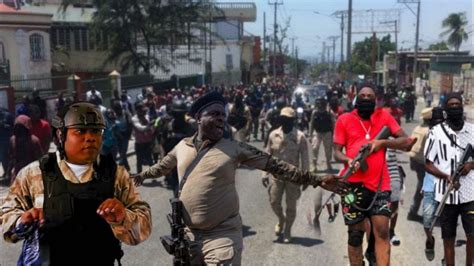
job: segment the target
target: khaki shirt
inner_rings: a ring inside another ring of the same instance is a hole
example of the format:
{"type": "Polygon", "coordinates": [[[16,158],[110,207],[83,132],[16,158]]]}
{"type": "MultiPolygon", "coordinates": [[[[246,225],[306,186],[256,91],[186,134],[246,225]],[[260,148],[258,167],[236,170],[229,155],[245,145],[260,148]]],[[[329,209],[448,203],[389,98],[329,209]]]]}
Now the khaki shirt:
{"type": "MultiPolygon", "coordinates": [[[[5,201],[0,210],[0,222],[4,239],[9,242],[17,242],[19,239],[12,232],[16,225],[17,221],[24,212],[32,208],[43,208],[44,193],[44,189],[41,170],[39,166],[39,161],[35,161],[24,168],[19,172],[14,182],[11,186],[5,201]]],[[[140,199],[138,192],[133,182],[128,173],[123,166],[117,166],[115,185],[115,198],[122,202],[126,209],[125,218],[123,224],[110,224],[115,237],[119,240],[129,245],[135,245],[147,239],[151,232],[152,226],[150,206],[140,199]]],[[[81,178],[76,177],[64,160],[60,160],[58,155],[58,164],[61,171],[64,176],[69,182],[76,183],[85,183],[92,180],[93,169],[92,164],[81,178]]]]}
{"type": "Polygon", "coordinates": [[[289,134],[285,135],[281,126],[270,133],[268,142],[266,152],[292,165],[297,167],[301,166],[301,170],[309,170],[309,158],[307,141],[304,133],[294,128],[289,134]]]}
{"type": "Polygon", "coordinates": [[[411,137],[417,138],[416,142],[409,153],[410,158],[414,159],[417,162],[421,164],[425,164],[424,148],[428,133],[429,129],[429,127],[424,125],[418,125],[413,131],[411,135],[411,137]]]}
{"type": "MultiPolygon", "coordinates": [[[[301,184],[310,184],[314,183],[314,178],[308,171],[300,171],[294,166],[269,155],[248,144],[223,138],[212,146],[189,175],[180,196],[184,206],[183,218],[186,225],[192,230],[211,230],[225,221],[239,215],[239,201],[235,184],[235,176],[237,168],[241,164],[269,172],[279,179],[301,184]]],[[[178,174],[180,181],[186,170],[198,153],[193,143],[194,136],[183,140],[161,160],[141,174],[146,178],[160,177],[168,173],[177,166],[178,174]]],[[[208,144],[204,142],[203,147],[208,144]]]]}

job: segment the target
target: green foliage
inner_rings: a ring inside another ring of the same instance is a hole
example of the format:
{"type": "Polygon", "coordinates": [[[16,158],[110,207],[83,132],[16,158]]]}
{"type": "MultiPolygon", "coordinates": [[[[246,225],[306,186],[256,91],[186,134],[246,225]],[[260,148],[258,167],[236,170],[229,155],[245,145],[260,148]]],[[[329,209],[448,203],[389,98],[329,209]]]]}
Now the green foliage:
{"type": "MultiPolygon", "coordinates": [[[[352,74],[362,74],[367,76],[371,75],[372,67],[372,46],[373,44],[372,37],[367,37],[362,41],[354,43],[352,53],[351,64],[352,74]]],[[[379,52],[378,57],[377,57],[377,53],[375,56],[383,61],[383,56],[390,51],[395,51],[396,46],[394,42],[391,42],[391,35],[385,35],[381,39],[377,38],[376,41],[376,45],[375,50],[379,52]]],[[[349,64],[346,62],[342,64],[341,63],[338,69],[340,73],[347,72],[349,69],[349,64]]]]}
{"type": "Polygon", "coordinates": [[[432,51],[440,51],[449,50],[449,48],[446,42],[444,41],[443,41],[429,45],[429,48],[428,46],[427,50],[432,51]]]}
{"type": "Polygon", "coordinates": [[[448,29],[440,34],[441,37],[445,36],[449,34],[447,42],[450,46],[454,47],[455,51],[459,51],[460,45],[461,47],[462,42],[468,40],[468,35],[465,28],[468,23],[466,16],[466,12],[462,12],[458,13],[452,13],[446,18],[442,21],[442,27],[448,29]]]}
{"type": "Polygon", "coordinates": [[[318,63],[320,64],[313,65],[311,69],[310,75],[312,79],[316,80],[320,78],[323,74],[329,70],[329,64],[327,63],[318,63]]]}

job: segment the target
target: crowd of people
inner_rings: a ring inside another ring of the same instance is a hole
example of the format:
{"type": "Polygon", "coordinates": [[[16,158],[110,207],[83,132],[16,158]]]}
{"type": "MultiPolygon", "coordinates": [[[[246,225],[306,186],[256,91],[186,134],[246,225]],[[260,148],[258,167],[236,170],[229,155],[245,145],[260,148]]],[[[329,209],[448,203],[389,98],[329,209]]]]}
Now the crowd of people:
{"type": "MultiPolygon", "coordinates": [[[[223,85],[164,90],[145,88],[133,99],[124,92],[114,91],[109,104],[105,104],[100,91],[92,87],[86,92],[86,102],[72,103],[60,95],[57,101],[58,111],[50,123],[46,118],[45,104],[36,91],[29,97],[25,97],[13,116],[4,109],[0,114],[0,141],[9,144],[0,153],[4,170],[11,184],[10,192],[0,211],[4,239],[13,242],[26,238],[25,242],[35,240],[23,233],[28,225],[48,223],[46,217],[52,217],[50,240],[52,262],[65,262],[70,254],[61,245],[78,239],[74,247],[79,248],[88,236],[100,233],[101,239],[90,251],[102,244],[111,246],[103,261],[108,263],[120,258],[117,242],[136,244],[147,239],[151,229],[150,206],[139,199],[135,186],[143,184],[144,179],[165,176],[165,183],[184,204],[183,218],[188,239],[199,243],[190,249],[193,264],[240,264],[243,246],[242,231],[235,180],[236,169],[241,166],[263,170],[262,183],[268,190],[270,206],[278,219],[273,232],[287,243],[292,242],[291,229],[296,216],[296,205],[302,191],[310,185],[314,186],[314,217],[311,222],[317,232],[321,231],[319,218],[323,209],[327,207],[330,223],[335,220],[340,207],[348,232],[348,254],[351,265],[361,265],[364,258],[362,247],[365,234],[369,243],[364,255],[371,265],[390,265],[390,245],[402,244],[395,232],[404,180],[407,175],[398,159],[400,152],[409,152],[410,168],[416,173],[417,187],[408,216],[409,220],[422,220],[426,236],[425,254],[428,260],[433,261],[435,241],[431,230],[435,210],[452,179],[462,153],[469,143],[474,143],[474,126],[465,119],[462,97],[455,93],[446,94],[439,106],[433,107],[431,88],[423,92],[427,107],[421,111],[421,123],[410,135],[400,125],[415,121],[416,94],[413,86],[385,87],[354,83],[346,88],[341,82],[334,82],[326,92],[309,103],[302,100],[305,95],[293,94],[297,83],[276,81],[227,87],[223,85]],[[53,188],[68,195],[78,210],[60,210],[54,213],[55,200],[63,200],[53,188]],[[137,170],[129,177],[128,146],[133,136],[137,170]],[[364,161],[353,161],[364,146],[370,151],[364,161]],[[325,168],[320,168],[320,146],[324,144],[325,168]],[[84,235],[80,233],[88,218],[94,221],[84,235]],[[391,138],[377,139],[377,134],[386,129],[391,138]],[[105,191],[98,196],[85,193],[90,188],[105,191]],[[65,239],[59,234],[73,230],[74,239],[65,239]],[[53,140],[59,152],[46,155],[53,140]],[[102,177],[111,168],[114,173],[112,181],[102,177]],[[336,176],[334,161],[344,164],[336,176]],[[262,141],[264,152],[250,144],[262,141]],[[57,196],[47,200],[40,197],[48,192],[57,196]],[[38,190],[37,182],[51,182],[42,189],[38,190]],[[69,189],[68,182],[83,185],[69,189]],[[417,214],[421,206],[424,212],[422,218],[417,214]],[[286,199],[286,210],[282,205],[283,194],[286,199]],[[49,179],[49,171],[58,178],[49,179]],[[26,199],[31,190],[33,199],[26,199]],[[94,209],[102,221],[93,215],[94,209]],[[109,228],[99,233],[97,228],[109,228]]],[[[457,220],[460,215],[467,239],[466,252],[466,265],[474,264],[474,164],[472,157],[461,168],[460,188],[452,192],[440,220],[444,249],[444,263],[453,266],[457,220]]],[[[79,258],[84,262],[96,260],[92,257],[79,258]]]]}

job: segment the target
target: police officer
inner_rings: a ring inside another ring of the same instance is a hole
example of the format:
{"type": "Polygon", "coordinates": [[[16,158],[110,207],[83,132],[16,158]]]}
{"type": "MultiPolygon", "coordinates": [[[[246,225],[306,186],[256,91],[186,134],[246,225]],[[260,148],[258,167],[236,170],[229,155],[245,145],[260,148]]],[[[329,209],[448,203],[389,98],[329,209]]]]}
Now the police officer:
{"type": "MultiPolygon", "coordinates": [[[[296,114],[293,108],[286,107],[281,110],[281,119],[280,117],[281,126],[270,133],[269,139],[266,150],[270,154],[278,158],[303,170],[309,170],[309,161],[307,141],[303,132],[294,127],[296,118],[296,114]]],[[[283,231],[284,235],[284,242],[287,243],[291,242],[291,228],[296,217],[296,209],[297,201],[301,194],[300,186],[291,182],[281,181],[276,178],[272,177],[269,192],[271,206],[273,210],[278,218],[278,222],[275,226],[275,233],[278,237],[283,231]],[[283,213],[282,200],[284,192],[286,195],[286,214],[283,213]]],[[[270,178],[266,175],[261,179],[266,188],[270,178]]]]}
{"type": "Polygon", "coordinates": [[[326,159],[327,171],[332,171],[331,161],[332,157],[332,148],[333,144],[332,139],[335,121],[334,117],[329,111],[327,107],[327,103],[326,99],[322,98],[316,98],[315,103],[316,109],[312,112],[311,117],[309,132],[309,137],[312,143],[313,161],[315,171],[317,168],[317,163],[319,155],[319,150],[322,142],[323,146],[324,144],[324,148],[326,159]],[[316,131],[316,135],[313,140],[313,132],[316,131]]]}
{"type": "Polygon", "coordinates": [[[285,107],[287,103],[286,102],[284,98],[279,98],[275,103],[274,107],[272,109],[268,110],[265,116],[265,120],[267,124],[268,132],[264,140],[264,147],[266,147],[268,141],[268,137],[271,132],[280,126],[279,120],[280,116],[281,109],[285,107]]]}
{"type": "Polygon", "coordinates": [[[30,247],[32,249],[38,248],[40,259],[39,263],[60,265],[71,264],[94,264],[111,265],[122,256],[121,242],[131,245],[135,245],[147,239],[151,231],[151,213],[149,205],[141,200],[132,180],[126,170],[121,166],[117,166],[112,158],[99,155],[102,142],[102,134],[105,127],[104,117],[96,106],[89,103],[79,102],[65,107],[52,122],[59,145],[57,152],[48,154],[41,159],[30,164],[21,170],[11,187],[3,205],[0,210],[0,218],[3,222],[2,229],[4,239],[9,242],[15,242],[29,236],[28,232],[40,229],[39,247],[30,247]]]}
{"type": "Polygon", "coordinates": [[[344,185],[334,176],[318,177],[259,150],[245,143],[224,138],[226,119],[225,107],[226,103],[224,98],[218,92],[211,92],[196,100],[191,108],[190,114],[195,117],[198,124],[198,132],[192,137],[183,139],[175,148],[156,164],[135,177],[136,184],[141,184],[145,178],[156,178],[167,174],[173,169],[177,167],[180,180],[180,189],[179,198],[183,205],[183,219],[189,239],[197,244],[192,247],[192,264],[233,265],[241,265],[241,254],[243,246],[242,231],[242,222],[239,212],[239,202],[235,182],[235,176],[238,166],[242,164],[269,172],[277,178],[295,183],[313,185],[320,185],[329,190],[340,190],[344,185]]]}

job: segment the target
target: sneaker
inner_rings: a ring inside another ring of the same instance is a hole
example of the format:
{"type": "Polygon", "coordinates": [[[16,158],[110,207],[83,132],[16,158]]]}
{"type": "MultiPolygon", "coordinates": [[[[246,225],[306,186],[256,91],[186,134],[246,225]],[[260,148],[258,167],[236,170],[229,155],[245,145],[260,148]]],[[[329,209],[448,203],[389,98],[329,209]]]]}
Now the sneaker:
{"type": "Polygon", "coordinates": [[[435,244],[435,240],[433,236],[432,238],[432,242],[427,240],[426,239],[425,246],[425,257],[426,257],[428,261],[433,261],[435,257],[435,248],[434,250],[435,244]]]}
{"type": "Polygon", "coordinates": [[[315,231],[317,237],[318,235],[318,238],[321,234],[321,229],[319,220],[316,216],[313,220],[313,227],[315,231]]]}
{"type": "Polygon", "coordinates": [[[336,215],[330,215],[328,218],[328,222],[331,223],[333,223],[336,217],[336,215]]]}
{"type": "Polygon", "coordinates": [[[274,228],[274,232],[276,236],[278,236],[282,233],[283,227],[283,223],[277,223],[274,228]]]}
{"type": "Polygon", "coordinates": [[[284,238],[283,242],[287,244],[292,242],[292,239],[291,234],[287,233],[289,234],[284,234],[284,238]]]}
{"type": "Polygon", "coordinates": [[[395,235],[393,235],[393,238],[392,236],[390,241],[393,246],[399,246],[401,242],[399,238],[395,235]]]}

